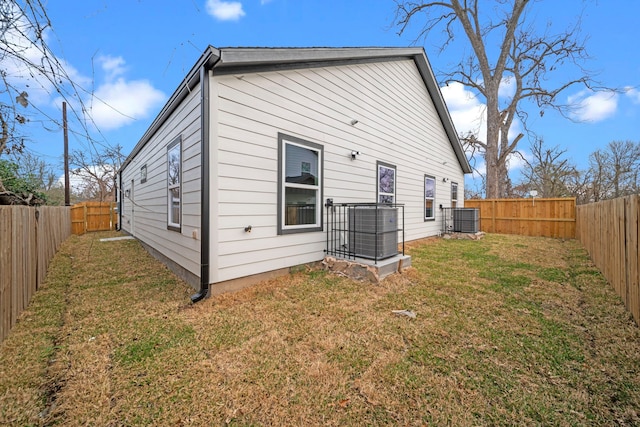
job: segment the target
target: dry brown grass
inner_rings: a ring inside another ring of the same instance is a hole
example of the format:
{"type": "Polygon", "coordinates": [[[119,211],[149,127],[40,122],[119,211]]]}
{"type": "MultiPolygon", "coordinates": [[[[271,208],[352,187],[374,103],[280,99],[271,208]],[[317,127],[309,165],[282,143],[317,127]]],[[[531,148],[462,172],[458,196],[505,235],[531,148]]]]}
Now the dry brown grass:
{"type": "Polygon", "coordinates": [[[216,296],[192,306],[187,296],[193,291],[152,258],[135,241],[97,242],[109,233],[71,237],[53,262],[46,284],[0,349],[0,424],[15,425],[438,425],[632,425],[640,423],[640,331],[575,241],[491,235],[478,242],[431,240],[410,245],[414,268],[374,286],[311,270],[268,281],[237,293],[216,296]],[[392,314],[396,308],[416,311],[416,320],[392,314]]]}

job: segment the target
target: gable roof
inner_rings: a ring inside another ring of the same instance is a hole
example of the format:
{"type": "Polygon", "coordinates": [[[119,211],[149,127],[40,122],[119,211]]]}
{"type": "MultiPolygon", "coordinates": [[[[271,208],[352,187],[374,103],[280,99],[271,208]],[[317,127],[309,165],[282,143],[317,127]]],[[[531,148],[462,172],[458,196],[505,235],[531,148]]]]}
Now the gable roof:
{"type": "Polygon", "coordinates": [[[414,47],[404,48],[379,47],[340,48],[216,48],[209,46],[186,76],[142,137],[122,166],[123,169],[130,161],[151,138],[192,89],[199,83],[206,70],[212,70],[214,75],[218,75],[243,72],[243,73],[273,70],[298,69],[302,68],[332,66],[346,64],[389,61],[407,59],[412,59],[416,65],[453,149],[464,173],[472,172],[441,92],[423,48],[414,47]]]}

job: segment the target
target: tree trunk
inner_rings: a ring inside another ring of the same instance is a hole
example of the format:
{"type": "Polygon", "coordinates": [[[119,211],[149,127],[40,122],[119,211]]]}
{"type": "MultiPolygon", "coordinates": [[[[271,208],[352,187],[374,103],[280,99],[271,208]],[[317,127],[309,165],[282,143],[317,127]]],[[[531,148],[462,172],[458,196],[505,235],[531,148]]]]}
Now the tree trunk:
{"type": "Polygon", "coordinates": [[[487,97],[487,128],[485,157],[486,169],[486,199],[499,198],[503,195],[501,193],[502,181],[500,163],[499,140],[500,131],[499,128],[499,116],[497,99],[493,100],[487,97]]]}

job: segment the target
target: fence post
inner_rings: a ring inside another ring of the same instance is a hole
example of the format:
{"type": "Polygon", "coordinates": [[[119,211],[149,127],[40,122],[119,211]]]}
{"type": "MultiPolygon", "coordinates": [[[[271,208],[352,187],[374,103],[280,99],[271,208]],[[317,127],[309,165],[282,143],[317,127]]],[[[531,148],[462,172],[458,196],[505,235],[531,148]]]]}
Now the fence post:
{"type": "Polygon", "coordinates": [[[496,232],[496,222],[495,224],[496,218],[496,200],[492,200],[492,219],[491,217],[492,223],[492,227],[491,232],[496,232]]]}
{"type": "Polygon", "coordinates": [[[87,232],[88,228],[88,211],[87,206],[85,203],[83,206],[83,234],[87,232]]]}
{"type": "Polygon", "coordinates": [[[110,227],[110,230],[114,230],[115,229],[114,222],[114,203],[110,201],[109,208],[110,227]]]}

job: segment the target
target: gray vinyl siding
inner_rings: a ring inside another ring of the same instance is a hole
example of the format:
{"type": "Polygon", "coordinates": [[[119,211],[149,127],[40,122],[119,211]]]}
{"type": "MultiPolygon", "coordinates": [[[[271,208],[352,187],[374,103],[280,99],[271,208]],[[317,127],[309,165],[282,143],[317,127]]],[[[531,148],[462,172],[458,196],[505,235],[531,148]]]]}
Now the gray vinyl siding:
{"type": "Polygon", "coordinates": [[[187,97],[144,147],[137,154],[122,172],[124,185],[135,179],[135,209],[133,217],[130,210],[133,204],[130,200],[124,200],[125,208],[122,228],[198,277],[200,276],[200,247],[201,233],[200,208],[201,140],[200,120],[201,110],[199,85],[187,97]],[[181,232],[167,230],[168,189],[167,170],[167,146],[179,136],[182,136],[181,205],[181,232]],[[147,164],[147,181],[140,184],[140,168],[147,164]],[[196,238],[192,238],[195,230],[196,238]]]}
{"type": "Polygon", "coordinates": [[[216,214],[212,219],[212,282],[220,281],[323,259],[327,234],[323,232],[277,235],[278,155],[278,132],[324,146],[324,177],[323,198],[333,198],[335,203],[372,202],[376,201],[376,164],[379,160],[396,166],[396,202],[405,204],[405,240],[412,240],[438,234],[441,226],[441,212],[437,205],[450,206],[450,181],[459,182],[459,194],[464,194],[463,172],[413,60],[398,61],[213,77],[212,106],[216,151],[212,165],[212,191],[216,192],[216,214]],[[436,221],[424,222],[424,174],[436,177],[436,221]],[[351,160],[351,150],[362,152],[355,160],[351,160]],[[253,226],[250,234],[243,231],[247,225],[253,226]],[[350,124],[352,119],[359,120],[355,127],[350,124]]]}

